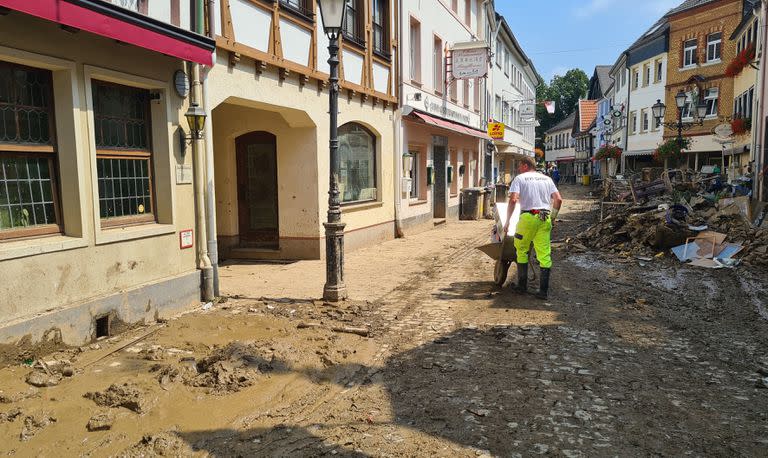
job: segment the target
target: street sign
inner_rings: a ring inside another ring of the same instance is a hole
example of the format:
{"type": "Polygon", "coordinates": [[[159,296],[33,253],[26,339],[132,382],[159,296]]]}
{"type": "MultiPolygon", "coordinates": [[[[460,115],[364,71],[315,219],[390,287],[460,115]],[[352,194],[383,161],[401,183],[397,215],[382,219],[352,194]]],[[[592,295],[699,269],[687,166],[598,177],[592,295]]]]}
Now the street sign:
{"type": "Polygon", "coordinates": [[[487,48],[482,47],[477,48],[461,49],[453,49],[451,53],[451,73],[454,79],[466,79],[483,77],[487,75],[489,65],[488,52],[487,48]]]}
{"type": "Polygon", "coordinates": [[[520,106],[520,116],[523,118],[531,118],[535,117],[535,109],[536,105],[533,103],[522,103],[520,106]]]}
{"type": "Polygon", "coordinates": [[[488,134],[492,139],[496,140],[500,140],[504,139],[505,131],[505,125],[502,123],[494,122],[488,124],[488,134]]]}

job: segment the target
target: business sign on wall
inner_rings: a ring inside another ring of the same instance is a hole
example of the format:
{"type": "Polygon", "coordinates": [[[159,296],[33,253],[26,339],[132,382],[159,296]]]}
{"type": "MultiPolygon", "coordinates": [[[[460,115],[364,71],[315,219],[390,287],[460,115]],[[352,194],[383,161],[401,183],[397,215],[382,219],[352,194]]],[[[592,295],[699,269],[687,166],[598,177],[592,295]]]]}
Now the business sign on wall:
{"type": "Polygon", "coordinates": [[[461,47],[458,45],[451,50],[451,74],[453,79],[465,79],[485,77],[487,75],[489,66],[489,55],[487,47],[478,47],[475,43],[473,47],[461,47]]]}
{"type": "Polygon", "coordinates": [[[505,135],[505,125],[502,123],[492,122],[488,124],[488,134],[492,139],[497,140],[503,140],[505,135]]]}

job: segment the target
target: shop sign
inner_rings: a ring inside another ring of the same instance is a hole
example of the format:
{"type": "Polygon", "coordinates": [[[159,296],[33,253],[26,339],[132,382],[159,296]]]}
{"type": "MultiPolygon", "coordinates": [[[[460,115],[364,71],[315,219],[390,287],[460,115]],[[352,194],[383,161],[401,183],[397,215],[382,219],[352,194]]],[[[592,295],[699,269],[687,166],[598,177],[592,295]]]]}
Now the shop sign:
{"type": "Polygon", "coordinates": [[[449,108],[441,99],[433,99],[429,97],[424,97],[424,106],[426,112],[449,120],[453,120],[461,123],[465,125],[470,125],[471,121],[469,115],[449,108]]]}
{"type": "Polygon", "coordinates": [[[190,248],[194,245],[193,229],[187,229],[179,232],[179,237],[180,249],[185,249],[190,248]]]}
{"type": "Polygon", "coordinates": [[[505,125],[502,123],[494,122],[488,124],[488,136],[495,140],[503,140],[505,135],[505,125]]]}
{"type": "Polygon", "coordinates": [[[479,78],[487,75],[489,64],[488,50],[484,47],[479,48],[461,49],[451,50],[451,73],[454,79],[460,79],[479,78]]]}

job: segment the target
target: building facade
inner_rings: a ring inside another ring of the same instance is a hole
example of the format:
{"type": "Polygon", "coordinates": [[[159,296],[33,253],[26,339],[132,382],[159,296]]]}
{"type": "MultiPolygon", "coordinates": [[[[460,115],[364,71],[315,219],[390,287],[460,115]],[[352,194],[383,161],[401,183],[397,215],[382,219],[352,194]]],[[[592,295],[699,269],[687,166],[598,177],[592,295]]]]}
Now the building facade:
{"type": "Polygon", "coordinates": [[[485,173],[486,144],[490,139],[486,133],[484,117],[487,69],[488,41],[485,36],[486,18],[482,2],[475,0],[460,1],[426,0],[419,2],[402,2],[400,46],[404,53],[401,60],[402,76],[400,99],[402,106],[397,118],[396,127],[398,134],[397,175],[400,179],[396,211],[400,229],[405,233],[417,232],[458,217],[460,201],[460,189],[479,185],[485,173]],[[486,63],[486,76],[462,79],[453,78],[452,57],[457,49],[470,50],[486,63]]]}
{"type": "MultiPolygon", "coordinates": [[[[696,126],[685,132],[685,136],[692,140],[686,156],[687,164],[697,170],[703,165],[717,165],[723,169],[725,145],[716,141],[712,132],[715,127],[729,119],[733,114],[734,93],[732,80],[725,74],[727,63],[736,56],[736,43],[727,39],[742,20],[742,0],[718,0],[700,1],[688,0],[667,14],[669,25],[669,47],[665,104],[667,108],[665,122],[676,122],[678,115],[674,96],[681,90],[685,92],[688,98],[683,110],[683,122],[693,121],[697,104],[706,104],[706,113],[701,126],[696,126]]],[[[677,130],[666,128],[663,139],[676,138],[677,130]]]]}
{"type": "MultiPolygon", "coordinates": [[[[325,255],[324,223],[326,219],[329,183],[328,44],[316,1],[221,0],[214,12],[214,31],[217,47],[216,64],[208,75],[206,108],[211,112],[215,176],[216,218],[219,252],[222,258],[276,259],[320,259],[325,255]]],[[[348,3],[345,27],[340,38],[339,151],[341,161],[339,175],[346,248],[351,249],[394,238],[394,204],[400,193],[395,178],[396,160],[393,121],[398,102],[397,35],[398,2],[378,0],[356,0],[348,3]]]]}
{"type": "Polygon", "coordinates": [[[573,139],[573,130],[577,112],[575,109],[572,114],[545,132],[545,161],[557,166],[561,177],[560,181],[564,183],[575,183],[576,179],[576,173],[574,165],[576,154],[573,139]]]}
{"type": "Polygon", "coordinates": [[[65,1],[31,2],[1,0],[0,24],[0,102],[3,124],[0,134],[0,283],[0,344],[52,341],[78,345],[102,335],[112,334],[131,324],[167,316],[200,301],[201,280],[195,250],[201,241],[192,237],[196,229],[190,155],[181,147],[177,133],[189,105],[186,61],[210,66],[214,42],[195,32],[201,24],[187,2],[149,2],[65,1]]]}
{"type": "Polygon", "coordinates": [[[536,87],[541,83],[532,62],[524,52],[503,16],[496,15],[498,30],[494,46],[495,56],[492,68],[492,95],[493,105],[492,116],[493,122],[505,124],[504,138],[495,140],[494,173],[497,182],[510,183],[516,173],[518,160],[523,157],[534,157],[536,112],[535,108],[536,98],[536,87]]]}

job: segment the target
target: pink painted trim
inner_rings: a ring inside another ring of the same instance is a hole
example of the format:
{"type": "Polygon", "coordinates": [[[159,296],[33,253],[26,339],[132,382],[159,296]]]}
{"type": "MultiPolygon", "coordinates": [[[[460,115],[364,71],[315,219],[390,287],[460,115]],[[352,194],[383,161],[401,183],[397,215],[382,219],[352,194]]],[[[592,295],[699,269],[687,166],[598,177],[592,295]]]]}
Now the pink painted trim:
{"type": "Polygon", "coordinates": [[[182,59],[208,66],[212,66],[212,53],[206,50],[159,33],[148,30],[61,0],[0,0],[0,6],[19,11],[45,19],[158,52],[182,59]]]}

